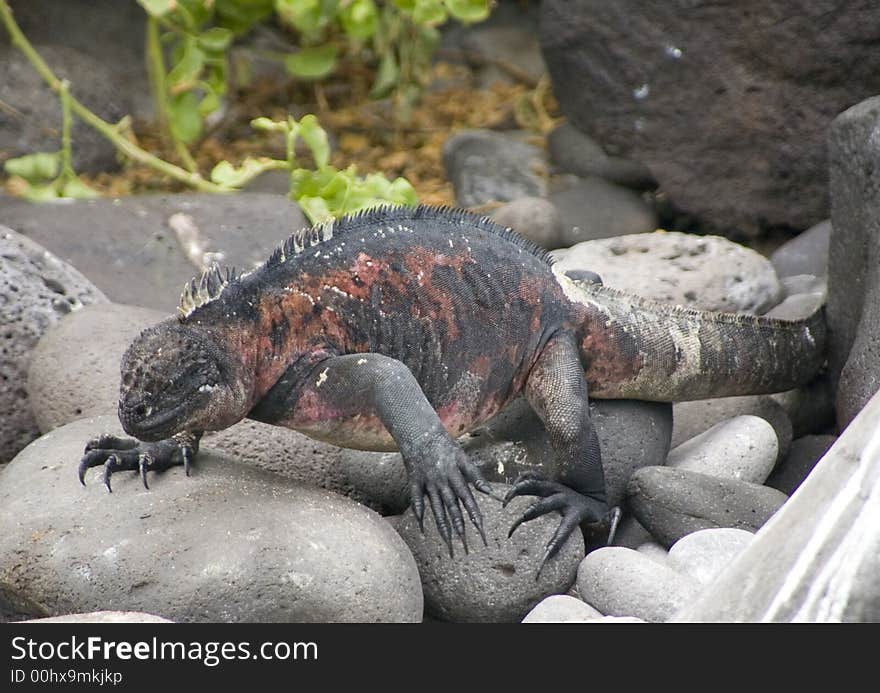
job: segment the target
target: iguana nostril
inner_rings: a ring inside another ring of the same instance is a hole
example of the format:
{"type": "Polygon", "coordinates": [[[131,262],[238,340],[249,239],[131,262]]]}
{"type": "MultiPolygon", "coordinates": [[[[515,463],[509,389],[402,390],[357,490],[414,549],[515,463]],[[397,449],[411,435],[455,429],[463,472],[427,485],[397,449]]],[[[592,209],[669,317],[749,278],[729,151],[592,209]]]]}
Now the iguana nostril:
{"type": "Polygon", "coordinates": [[[144,417],[147,413],[147,408],[145,404],[141,404],[134,408],[134,414],[139,417],[144,417]]]}

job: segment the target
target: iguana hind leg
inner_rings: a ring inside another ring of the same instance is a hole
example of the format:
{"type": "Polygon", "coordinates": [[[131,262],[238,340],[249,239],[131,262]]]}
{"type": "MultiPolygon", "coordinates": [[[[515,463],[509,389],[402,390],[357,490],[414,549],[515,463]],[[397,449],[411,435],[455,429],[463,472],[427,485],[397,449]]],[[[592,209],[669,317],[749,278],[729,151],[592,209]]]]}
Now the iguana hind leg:
{"type": "Polygon", "coordinates": [[[556,531],[547,543],[538,570],[538,574],[548,559],[555,555],[568,538],[582,523],[603,521],[608,513],[604,475],[598,439],[589,417],[587,385],[576,342],[572,334],[563,332],[552,337],[542,351],[530,373],[525,388],[525,396],[544,424],[556,457],[552,481],[535,472],[526,472],[517,479],[505,499],[505,504],[518,495],[535,495],[543,498],[529,507],[510,529],[511,534],[522,523],[554,511],[561,513],[562,519],[556,531]]]}
{"type": "Polygon", "coordinates": [[[147,443],[131,438],[123,438],[110,435],[103,435],[88,442],[78,468],[78,476],[81,483],[85,486],[85,475],[88,468],[104,465],[103,480],[109,491],[112,491],[110,480],[113,473],[119,471],[138,470],[145,488],[149,488],[147,481],[147,472],[164,470],[182,464],[188,477],[191,463],[198,450],[198,444],[202,433],[181,433],[171,438],[156,442],[147,443]]]}

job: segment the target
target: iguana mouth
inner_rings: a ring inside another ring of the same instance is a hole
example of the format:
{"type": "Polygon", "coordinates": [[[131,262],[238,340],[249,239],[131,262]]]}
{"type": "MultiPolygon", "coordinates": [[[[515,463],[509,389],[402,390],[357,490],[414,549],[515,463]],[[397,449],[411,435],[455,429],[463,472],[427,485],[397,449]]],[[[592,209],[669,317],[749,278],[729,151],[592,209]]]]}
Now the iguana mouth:
{"type": "MultiPolygon", "coordinates": [[[[153,413],[155,407],[142,402],[130,404],[124,401],[119,402],[119,418],[126,433],[144,441],[156,441],[167,438],[181,430],[186,418],[184,414],[192,409],[192,403],[188,398],[169,409],[153,413]]],[[[199,397],[206,397],[202,393],[199,397]]]]}

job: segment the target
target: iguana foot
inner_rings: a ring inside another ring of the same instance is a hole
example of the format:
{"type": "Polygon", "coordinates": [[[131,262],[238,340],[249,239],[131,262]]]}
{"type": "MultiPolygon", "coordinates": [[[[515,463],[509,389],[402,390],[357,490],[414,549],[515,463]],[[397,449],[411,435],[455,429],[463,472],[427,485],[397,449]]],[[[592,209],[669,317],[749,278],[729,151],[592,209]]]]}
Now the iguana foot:
{"type": "Polygon", "coordinates": [[[177,465],[183,465],[187,476],[190,476],[191,462],[198,449],[198,437],[188,434],[182,434],[159,442],[147,443],[130,438],[122,438],[110,435],[103,435],[88,442],[78,468],[78,479],[85,486],[85,473],[89,468],[104,465],[103,480],[109,491],[112,492],[110,480],[114,472],[128,470],[138,470],[145,488],[149,488],[147,481],[147,471],[161,471],[177,465]]]}
{"type": "Polygon", "coordinates": [[[494,496],[490,485],[483,477],[478,468],[456,444],[433,454],[421,457],[421,461],[411,465],[409,470],[412,507],[423,533],[424,529],[425,494],[428,499],[439,532],[449,549],[450,557],[454,557],[452,537],[452,528],[463,543],[465,554],[468,550],[465,532],[465,525],[460,505],[463,505],[471,521],[476,528],[485,546],[487,545],[482,515],[469,487],[471,483],[479,492],[494,496]]]}
{"type": "Polygon", "coordinates": [[[557,529],[545,546],[536,575],[537,580],[546,562],[556,554],[571,534],[584,522],[593,523],[603,521],[607,514],[607,505],[603,502],[584,495],[559,482],[549,481],[536,472],[524,472],[518,476],[511,489],[504,498],[505,507],[515,496],[532,495],[541,496],[540,500],[531,505],[511,527],[508,534],[510,538],[519,525],[556,510],[563,516],[557,529]]]}

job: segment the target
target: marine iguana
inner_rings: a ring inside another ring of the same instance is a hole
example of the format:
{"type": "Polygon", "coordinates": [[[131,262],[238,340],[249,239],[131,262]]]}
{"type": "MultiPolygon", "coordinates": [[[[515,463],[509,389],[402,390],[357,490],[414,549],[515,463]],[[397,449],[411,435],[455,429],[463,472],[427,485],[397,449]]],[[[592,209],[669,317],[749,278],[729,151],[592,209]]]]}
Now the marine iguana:
{"type": "Polygon", "coordinates": [[[809,381],[822,366],[825,329],[821,312],[799,322],[670,307],[603,286],[597,281],[575,281],[554,269],[548,252],[488,219],[458,209],[421,207],[374,209],[293,233],[259,268],[244,274],[212,268],[184,287],[179,313],[142,332],[122,357],[119,417],[125,431],[139,440],[102,436],[88,443],[78,471],[81,482],[88,468],[103,464],[106,487],[117,470],[139,470],[146,487],[147,472],[184,464],[187,475],[202,432],[223,429],[246,417],[285,427],[340,446],[371,450],[400,450],[409,476],[412,507],[422,527],[426,495],[440,533],[452,552],[452,531],[466,539],[461,504],[485,542],[481,513],[469,486],[488,494],[492,489],[455,441],[523,393],[545,425],[557,459],[549,479],[531,473],[518,478],[504,500],[520,495],[541,496],[512,527],[547,513],[560,512],[563,519],[545,547],[541,567],[581,523],[601,522],[609,511],[598,441],[589,417],[588,397],[670,401],[782,391],[809,381]]]}

